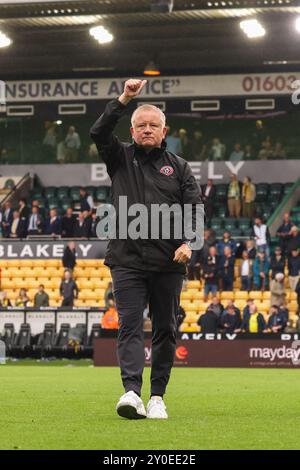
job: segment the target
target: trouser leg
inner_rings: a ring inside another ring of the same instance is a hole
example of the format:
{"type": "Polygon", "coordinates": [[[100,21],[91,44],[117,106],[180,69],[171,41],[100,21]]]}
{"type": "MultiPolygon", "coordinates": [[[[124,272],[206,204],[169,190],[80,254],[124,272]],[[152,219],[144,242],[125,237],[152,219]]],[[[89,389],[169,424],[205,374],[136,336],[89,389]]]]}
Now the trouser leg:
{"type": "Polygon", "coordinates": [[[147,273],[142,271],[125,268],[119,266],[111,268],[114,295],[119,318],[118,347],[118,358],[121,371],[121,376],[125,392],[132,390],[140,395],[142,384],[142,377],[145,357],[144,352],[143,317],[143,313],[148,301],[148,286],[147,273]]]}
{"type": "Polygon", "coordinates": [[[176,345],[177,323],[177,315],[179,306],[179,302],[183,279],[183,274],[171,272],[169,273],[153,273],[151,277],[150,296],[149,304],[152,321],[152,357],[151,380],[151,395],[164,395],[169,379],[174,359],[176,345]]]}

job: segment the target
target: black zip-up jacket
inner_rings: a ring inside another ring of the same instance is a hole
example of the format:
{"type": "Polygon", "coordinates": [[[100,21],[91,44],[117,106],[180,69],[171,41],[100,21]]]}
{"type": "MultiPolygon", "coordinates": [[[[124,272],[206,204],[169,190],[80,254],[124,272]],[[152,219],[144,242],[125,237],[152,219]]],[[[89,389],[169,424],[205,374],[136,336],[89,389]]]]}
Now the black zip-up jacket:
{"type": "MultiPolygon", "coordinates": [[[[136,203],[144,204],[150,213],[151,204],[166,204],[170,206],[175,203],[180,204],[182,208],[184,204],[202,204],[200,185],[196,181],[187,162],[178,156],[166,150],[166,144],[164,140],[160,148],[155,148],[147,154],[143,148],[134,143],[123,143],[113,133],[114,128],[124,112],[126,107],[117,98],[108,103],[103,113],[91,128],[90,134],[97,146],[99,153],[106,164],[108,173],[112,181],[111,192],[111,198],[117,214],[117,234],[118,231],[119,196],[127,196],[127,208],[136,203]]],[[[110,239],[105,258],[105,264],[111,267],[116,265],[151,271],[172,271],[185,273],[185,265],[173,261],[175,250],[187,239],[151,239],[110,239]]],[[[128,223],[137,216],[128,217],[128,223]]]]}

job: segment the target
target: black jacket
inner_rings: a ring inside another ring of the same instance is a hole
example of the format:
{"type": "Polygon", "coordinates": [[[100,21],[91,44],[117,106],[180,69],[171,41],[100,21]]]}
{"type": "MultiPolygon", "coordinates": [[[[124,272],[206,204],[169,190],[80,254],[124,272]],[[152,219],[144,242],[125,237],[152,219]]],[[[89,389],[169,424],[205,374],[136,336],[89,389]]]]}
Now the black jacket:
{"type": "Polygon", "coordinates": [[[76,253],[75,249],[73,250],[71,250],[69,246],[67,246],[64,251],[62,262],[64,268],[72,269],[73,270],[76,264],[76,253]]]}
{"type": "MultiPolygon", "coordinates": [[[[112,182],[111,193],[112,203],[115,208],[117,216],[117,234],[118,228],[119,196],[127,196],[127,208],[136,203],[144,204],[147,208],[149,213],[152,204],[165,204],[169,206],[175,203],[180,204],[202,204],[201,192],[189,165],[185,160],[166,150],[166,142],[162,142],[161,148],[157,148],[146,154],[143,148],[133,144],[121,142],[112,132],[118,121],[124,112],[125,106],[116,99],[107,104],[104,112],[91,129],[91,136],[96,144],[100,154],[107,166],[107,170],[112,182]]],[[[117,265],[152,271],[170,271],[185,272],[185,266],[181,263],[173,262],[174,251],[184,242],[186,238],[164,240],[160,238],[155,240],[148,237],[148,239],[110,239],[104,263],[109,266],[117,265]]],[[[127,227],[131,220],[137,217],[128,217],[127,227]]],[[[148,226],[150,232],[150,222],[148,226]]]]}

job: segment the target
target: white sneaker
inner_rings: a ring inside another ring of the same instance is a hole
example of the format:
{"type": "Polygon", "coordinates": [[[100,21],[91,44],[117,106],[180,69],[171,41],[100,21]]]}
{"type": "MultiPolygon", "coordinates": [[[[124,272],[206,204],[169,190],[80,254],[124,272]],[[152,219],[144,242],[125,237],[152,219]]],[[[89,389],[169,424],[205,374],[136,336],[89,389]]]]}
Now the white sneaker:
{"type": "Polygon", "coordinates": [[[129,419],[141,419],[146,418],[146,411],[143,402],[139,396],[133,391],[129,391],[120,397],[116,407],[116,410],[119,416],[129,419]]]}
{"type": "Polygon", "coordinates": [[[168,415],[166,411],[166,407],[162,398],[163,397],[157,396],[152,396],[147,405],[147,418],[154,419],[168,419],[168,415]]]}

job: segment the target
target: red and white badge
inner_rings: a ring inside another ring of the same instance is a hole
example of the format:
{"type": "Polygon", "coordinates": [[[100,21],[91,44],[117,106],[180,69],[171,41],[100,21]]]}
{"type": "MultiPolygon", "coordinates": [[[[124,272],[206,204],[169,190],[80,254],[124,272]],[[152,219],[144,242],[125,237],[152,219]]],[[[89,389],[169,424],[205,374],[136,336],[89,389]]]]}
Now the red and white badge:
{"type": "Polygon", "coordinates": [[[169,176],[173,174],[174,170],[171,166],[165,165],[167,166],[163,166],[160,170],[160,173],[165,174],[163,175],[169,176]]]}

